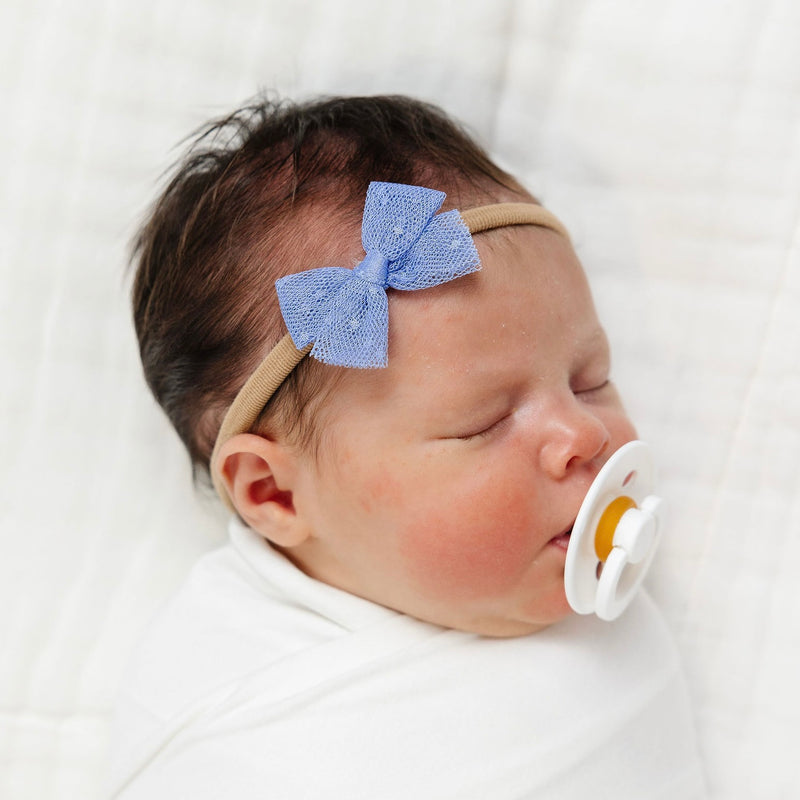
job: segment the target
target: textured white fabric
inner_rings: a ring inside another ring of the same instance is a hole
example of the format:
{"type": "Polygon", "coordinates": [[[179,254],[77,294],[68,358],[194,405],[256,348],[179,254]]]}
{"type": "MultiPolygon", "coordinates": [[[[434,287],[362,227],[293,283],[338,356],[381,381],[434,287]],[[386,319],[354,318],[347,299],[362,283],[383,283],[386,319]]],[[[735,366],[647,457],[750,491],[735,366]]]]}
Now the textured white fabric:
{"type": "Polygon", "coordinates": [[[566,223],[587,266],[612,341],[616,376],[640,433],[654,448],[672,518],[648,585],[676,638],[687,673],[711,795],[717,800],[800,797],[800,760],[786,755],[800,728],[800,534],[800,47],[800,5],[794,0],[679,0],[633,3],[626,0],[409,0],[397,4],[360,0],[84,0],[0,2],[0,363],[0,797],[26,800],[97,799],[113,699],[123,666],[146,622],[202,552],[219,543],[223,520],[215,504],[193,494],[185,456],[142,384],[130,324],[123,270],[127,242],[178,142],[192,129],[263,87],[293,95],[401,91],[437,101],[466,122],[566,223]]]}
{"type": "Polygon", "coordinates": [[[594,618],[575,618],[536,635],[514,639],[489,639],[422,623],[309,579],[239,522],[231,523],[232,545],[204,558],[145,638],[124,689],[111,795],[129,800],[185,797],[288,798],[536,798],[580,800],[584,798],[699,798],[705,796],[691,715],[677,656],[665,626],[644,594],[618,622],[609,625],[594,618]]]}

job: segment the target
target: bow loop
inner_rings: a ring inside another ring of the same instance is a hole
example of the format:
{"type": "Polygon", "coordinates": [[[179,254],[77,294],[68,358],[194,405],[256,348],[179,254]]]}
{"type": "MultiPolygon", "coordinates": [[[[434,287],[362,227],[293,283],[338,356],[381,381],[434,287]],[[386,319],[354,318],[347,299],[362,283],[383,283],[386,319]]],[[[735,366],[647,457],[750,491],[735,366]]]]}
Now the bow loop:
{"type": "Polygon", "coordinates": [[[413,186],[372,181],[368,189],[362,223],[362,242],[365,252],[376,250],[382,253],[391,261],[395,261],[413,245],[447,197],[444,192],[413,186]]]}
{"type": "Polygon", "coordinates": [[[394,289],[410,290],[434,286],[473,272],[480,268],[480,262],[470,232],[457,211],[453,210],[435,216],[412,247],[393,264],[390,272],[389,283],[394,289]]]}
{"type": "Polygon", "coordinates": [[[435,215],[445,198],[445,193],[421,187],[373,182],[368,189],[362,226],[362,242],[367,256],[352,270],[339,267],[327,267],[285,276],[275,283],[281,311],[295,346],[300,350],[314,342],[311,355],[323,362],[341,366],[368,368],[386,367],[388,346],[388,301],[385,289],[414,290],[434,286],[480,269],[480,261],[469,231],[456,210],[435,215]]]}

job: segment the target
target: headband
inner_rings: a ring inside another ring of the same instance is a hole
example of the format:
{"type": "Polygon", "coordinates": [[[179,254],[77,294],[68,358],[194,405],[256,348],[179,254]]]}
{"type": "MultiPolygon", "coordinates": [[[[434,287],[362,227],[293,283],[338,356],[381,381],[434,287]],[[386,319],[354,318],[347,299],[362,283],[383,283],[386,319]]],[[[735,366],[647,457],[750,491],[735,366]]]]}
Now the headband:
{"type": "Polygon", "coordinates": [[[361,235],[367,257],[353,269],[333,267],[309,270],[280,278],[276,284],[280,307],[289,332],[279,341],[240,389],[223,419],[210,460],[210,473],[219,496],[231,510],[235,510],[221,479],[217,463],[220,447],[235,435],[249,431],[272,396],[298,364],[309,354],[324,362],[344,366],[368,368],[386,366],[388,322],[387,288],[411,290],[433,286],[481,269],[471,234],[498,228],[519,225],[533,225],[548,228],[569,239],[566,229],[553,214],[538,204],[504,203],[436,214],[446,194],[421,187],[375,182],[368,189],[361,235]]]}

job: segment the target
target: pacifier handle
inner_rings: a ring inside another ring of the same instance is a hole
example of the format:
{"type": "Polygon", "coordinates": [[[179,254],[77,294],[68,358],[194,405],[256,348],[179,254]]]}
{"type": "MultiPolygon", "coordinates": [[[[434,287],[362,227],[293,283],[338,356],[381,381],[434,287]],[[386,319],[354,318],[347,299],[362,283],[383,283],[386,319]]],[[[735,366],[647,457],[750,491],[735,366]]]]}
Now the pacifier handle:
{"type": "Polygon", "coordinates": [[[650,449],[643,441],[633,441],[623,446],[612,455],[595,478],[582,504],[570,537],[565,566],[565,588],[568,602],[576,612],[582,614],[595,613],[599,618],[610,621],[618,617],[633,599],[650,567],[658,545],[663,524],[664,506],[662,499],[652,494],[654,479],[654,467],[650,449]]]}

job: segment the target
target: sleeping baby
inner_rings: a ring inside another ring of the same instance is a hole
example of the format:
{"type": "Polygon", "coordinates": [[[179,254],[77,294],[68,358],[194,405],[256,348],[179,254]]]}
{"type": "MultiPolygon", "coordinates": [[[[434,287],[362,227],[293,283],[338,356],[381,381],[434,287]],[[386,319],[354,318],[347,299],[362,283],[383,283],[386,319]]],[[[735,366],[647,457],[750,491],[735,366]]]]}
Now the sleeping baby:
{"type": "Polygon", "coordinates": [[[404,97],[354,97],[294,103],[259,101],[202,130],[144,223],[135,245],[134,315],[146,381],[190,452],[197,473],[207,473],[232,514],[227,545],[203,558],[151,627],[136,653],[120,697],[111,795],[122,798],[604,798],[693,798],[705,796],[688,702],[674,646],[654,605],[642,591],[614,623],[572,613],[565,591],[565,560],[580,506],[603,465],[636,435],[610,377],[609,345],[593,306],[587,280],[562,224],[438,108],[404,97]]]}

